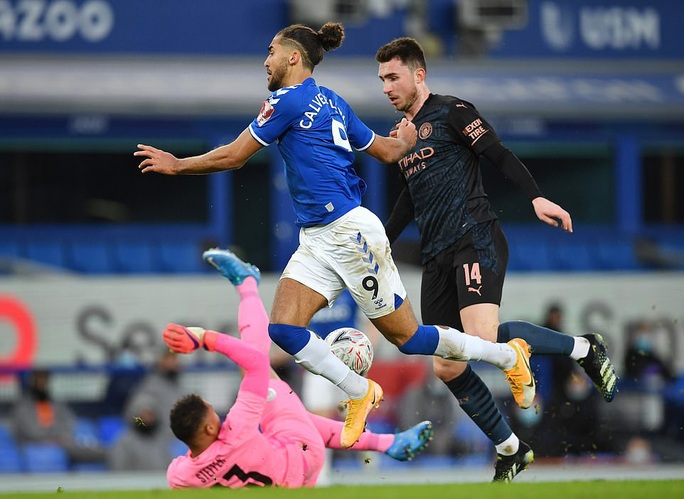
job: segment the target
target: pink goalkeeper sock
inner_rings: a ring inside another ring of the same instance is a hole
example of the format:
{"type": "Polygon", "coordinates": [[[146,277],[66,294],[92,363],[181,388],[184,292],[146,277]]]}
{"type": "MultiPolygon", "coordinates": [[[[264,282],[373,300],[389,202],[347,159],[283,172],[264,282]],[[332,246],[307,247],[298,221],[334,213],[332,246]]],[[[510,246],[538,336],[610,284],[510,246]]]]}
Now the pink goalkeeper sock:
{"type": "MultiPolygon", "coordinates": [[[[327,448],[336,449],[345,449],[340,444],[340,436],[344,423],[321,416],[315,414],[309,413],[311,419],[324,441],[327,448]]],[[[367,450],[381,452],[385,452],[394,442],[395,436],[392,434],[377,434],[366,430],[361,435],[358,441],[348,449],[360,451],[367,450]]]]}
{"type": "Polygon", "coordinates": [[[270,350],[271,342],[268,332],[268,316],[258,291],[258,285],[255,279],[251,277],[246,277],[242,283],[235,287],[240,297],[240,303],[238,309],[238,328],[242,340],[264,353],[268,354],[270,350]]]}

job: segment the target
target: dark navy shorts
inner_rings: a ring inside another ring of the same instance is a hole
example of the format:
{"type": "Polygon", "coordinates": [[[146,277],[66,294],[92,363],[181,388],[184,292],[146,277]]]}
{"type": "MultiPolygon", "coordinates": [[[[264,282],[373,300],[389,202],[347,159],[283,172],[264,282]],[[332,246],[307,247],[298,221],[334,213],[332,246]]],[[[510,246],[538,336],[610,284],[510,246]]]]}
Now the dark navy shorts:
{"type": "Polygon", "coordinates": [[[475,226],[460,240],[440,253],[435,258],[424,265],[421,288],[421,320],[425,324],[448,325],[462,330],[460,310],[468,306],[481,303],[491,303],[500,305],[509,254],[507,241],[497,219],[475,226]]]}

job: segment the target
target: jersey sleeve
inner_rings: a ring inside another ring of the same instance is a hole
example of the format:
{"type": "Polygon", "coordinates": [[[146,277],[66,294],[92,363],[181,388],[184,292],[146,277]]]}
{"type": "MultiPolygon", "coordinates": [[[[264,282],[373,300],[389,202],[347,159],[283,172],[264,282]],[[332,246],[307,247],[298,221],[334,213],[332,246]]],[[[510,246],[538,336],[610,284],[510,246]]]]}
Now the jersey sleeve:
{"type": "Polygon", "coordinates": [[[408,186],[405,186],[396,201],[390,216],[385,224],[385,229],[388,239],[391,244],[397,239],[406,227],[410,223],[414,220],[414,206],[409,191],[408,186]]]}
{"type": "Polygon", "coordinates": [[[223,425],[223,430],[240,433],[245,429],[249,431],[257,430],[266,402],[270,370],[269,357],[248,344],[236,338],[222,334],[218,335],[215,346],[215,351],[228,357],[245,370],[245,374],[239,388],[236,400],[229,412],[223,425]]]}
{"type": "Polygon", "coordinates": [[[339,104],[343,111],[346,121],[346,126],[349,143],[358,151],[363,151],[372,145],[375,139],[375,133],[356,115],[351,107],[342,98],[338,96],[339,100],[339,104]]]}
{"type": "Polygon", "coordinates": [[[296,93],[291,93],[292,87],[286,87],[273,93],[263,104],[258,114],[248,128],[250,133],[255,140],[264,146],[268,146],[289,129],[293,120],[297,115],[297,109],[293,101],[296,100],[296,93]]]}
{"type": "Polygon", "coordinates": [[[473,105],[465,101],[458,101],[452,102],[448,117],[448,121],[451,131],[456,136],[454,137],[472,150],[479,156],[486,149],[493,144],[500,142],[500,139],[493,128],[480,114],[473,105]]]}
{"type": "Polygon", "coordinates": [[[534,179],[523,163],[509,150],[503,146],[498,136],[492,127],[479,113],[472,104],[465,101],[456,101],[449,112],[449,123],[457,137],[460,140],[476,154],[485,157],[508,178],[518,185],[530,199],[543,195],[534,179]]]}

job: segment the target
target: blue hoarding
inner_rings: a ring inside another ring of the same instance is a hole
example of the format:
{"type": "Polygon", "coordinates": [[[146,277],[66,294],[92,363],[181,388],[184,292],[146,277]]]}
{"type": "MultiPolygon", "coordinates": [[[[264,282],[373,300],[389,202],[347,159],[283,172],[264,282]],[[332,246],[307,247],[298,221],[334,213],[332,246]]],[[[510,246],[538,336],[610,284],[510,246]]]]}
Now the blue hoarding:
{"type": "Polygon", "coordinates": [[[502,57],[601,58],[684,59],[684,35],[681,27],[684,20],[684,12],[681,2],[668,0],[528,0],[528,23],[523,29],[504,31],[500,42],[490,48],[489,55],[502,57]]]}
{"type": "Polygon", "coordinates": [[[281,0],[260,0],[256,3],[231,0],[199,0],[195,2],[160,0],[0,0],[0,51],[20,53],[32,52],[49,53],[127,53],[211,54],[265,54],[271,37],[282,27],[286,14],[287,3],[281,0]]]}
{"type": "MultiPolygon", "coordinates": [[[[235,0],[198,0],[194,2],[179,0],[0,0],[0,53],[226,55],[264,55],[272,35],[291,22],[289,0],[261,0],[254,2],[235,0]]],[[[599,58],[684,59],[684,36],[681,29],[684,17],[680,1],[663,0],[527,0],[526,21],[516,29],[502,30],[498,36],[489,36],[485,53],[489,56],[504,58],[599,58]]],[[[380,45],[396,37],[410,34],[407,28],[421,19],[413,18],[402,0],[389,0],[383,13],[370,13],[357,21],[346,23],[347,39],[338,54],[372,56],[380,45]]],[[[467,45],[466,36],[459,28],[457,3],[452,0],[428,0],[423,7],[428,23],[445,55],[451,55],[452,43],[467,45]]]]}

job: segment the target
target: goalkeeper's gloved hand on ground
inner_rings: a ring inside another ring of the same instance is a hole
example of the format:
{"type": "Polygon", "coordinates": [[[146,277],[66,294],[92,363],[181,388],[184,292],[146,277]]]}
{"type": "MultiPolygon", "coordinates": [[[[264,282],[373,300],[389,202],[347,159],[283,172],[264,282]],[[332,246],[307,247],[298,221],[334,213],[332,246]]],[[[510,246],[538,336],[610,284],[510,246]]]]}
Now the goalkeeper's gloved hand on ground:
{"type": "Polygon", "coordinates": [[[219,333],[199,327],[186,327],[178,324],[170,323],[166,327],[162,334],[164,341],[171,350],[177,353],[187,354],[202,347],[209,351],[214,351],[216,340],[219,333]]]}

